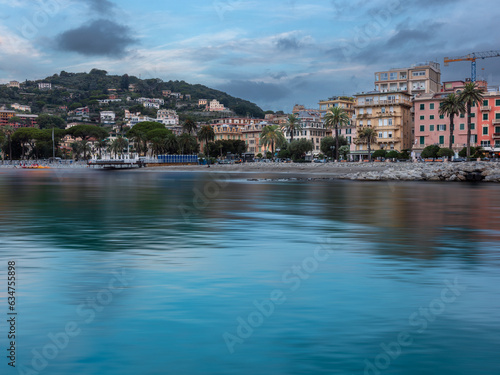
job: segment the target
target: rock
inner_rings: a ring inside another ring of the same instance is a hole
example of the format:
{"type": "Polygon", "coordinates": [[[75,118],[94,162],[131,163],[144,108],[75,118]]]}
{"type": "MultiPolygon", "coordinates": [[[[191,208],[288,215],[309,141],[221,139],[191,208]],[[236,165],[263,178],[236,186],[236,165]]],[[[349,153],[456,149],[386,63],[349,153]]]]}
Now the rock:
{"type": "Polygon", "coordinates": [[[454,174],[447,180],[452,181],[457,181],[458,179],[458,178],[456,174],[454,174]]]}
{"type": "Polygon", "coordinates": [[[464,174],[458,174],[457,177],[458,180],[461,181],[466,181],[466,178],[464,174]]]}

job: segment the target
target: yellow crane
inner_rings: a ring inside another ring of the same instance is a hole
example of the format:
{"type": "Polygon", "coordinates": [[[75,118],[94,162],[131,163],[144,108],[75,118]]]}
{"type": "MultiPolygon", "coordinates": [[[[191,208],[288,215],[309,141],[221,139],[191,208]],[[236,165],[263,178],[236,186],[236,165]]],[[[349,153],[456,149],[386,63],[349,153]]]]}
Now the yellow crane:
{"type": "Polygon", "coordinates": [[[444,66],[448,66],[450,62],[471,61],[471,78],[474,83],[476,80],[476,60],[479,59],[491,58],[496,57],[500,57],[500,50],[496,50],[497,51],[474,52],[464,56],[451,58],[447,57],[444,58],[444,66]]]}

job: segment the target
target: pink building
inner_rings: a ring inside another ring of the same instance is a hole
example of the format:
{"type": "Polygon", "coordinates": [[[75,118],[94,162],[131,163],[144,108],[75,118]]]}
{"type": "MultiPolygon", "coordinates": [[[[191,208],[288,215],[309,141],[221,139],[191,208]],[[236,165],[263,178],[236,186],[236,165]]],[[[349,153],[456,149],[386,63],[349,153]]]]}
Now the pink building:
{"type": "MultiPolygon", "coordinates": [[[[431,145],[437,145],[441,147],[449,147],[450,125],[450,120],[448,116],[439,115],[440,102],[451,93],[457,93],[462,90],[466,82],[462,81],[444,82],[442,93],[434,93],[422,94],[415,97],[414,102],[414,115],[415,133],[413,149],[417,158],[420,155],[424,148],[431,145]]],[[[467,143],[467,116],[463,114],[454,117],[454,133],[452,141],[452,148],[457,154],[467,143]]],[[[475,146],[479,144],[477,126],[480,115],[479,109],[475,106],[472,111],[471,140],[471,146],[475,146]]],[[[481,86],[486,86],[486,82],[476,82],[481,86]]]]}
{"type": "Polygon", "coordinates": [[[496,157],[500,156],[500,92],[496,91],[492,92],[487,92],[483,94],[483,101],[478,109],[479,114],[478,119],[478,144],[480,144],[489,157],[496,157]]]}

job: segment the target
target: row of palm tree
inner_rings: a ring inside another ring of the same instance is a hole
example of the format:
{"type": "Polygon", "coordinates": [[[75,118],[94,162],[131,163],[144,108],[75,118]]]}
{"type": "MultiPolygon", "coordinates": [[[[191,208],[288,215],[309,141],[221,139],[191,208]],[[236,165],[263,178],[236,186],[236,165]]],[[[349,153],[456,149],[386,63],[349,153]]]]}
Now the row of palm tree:
{"type": "Polygon", "coordinates": [[[455,115],[456,116],[467,113],[467,158],[470,158],[470,138],[471,140],[472,107],[474,103],[481,104],[483,97],[483,91],[477,86],[475,82],[471,82],[466,84],[463,91],[457,94],[453,93],[449,95],[441,102],[439,112],[440,115],[449,115],[450,123],[449,148],[452,149],[453,142],[454,122],[455,115]]]}

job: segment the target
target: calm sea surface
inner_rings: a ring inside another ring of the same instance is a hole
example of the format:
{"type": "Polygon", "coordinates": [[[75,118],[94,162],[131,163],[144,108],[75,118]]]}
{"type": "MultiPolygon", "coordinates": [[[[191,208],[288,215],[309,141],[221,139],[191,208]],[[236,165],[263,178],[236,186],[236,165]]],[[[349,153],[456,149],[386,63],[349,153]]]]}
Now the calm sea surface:
{"type": "Polygon", "coordinates": [[[230,175],[199,173],[68,171],[0,171],[0,314],[1,374],[108,374],[112,375],[173,374],[500,374],[500,186],[441,183],[281,182],[246,181],[255,175],[230,175]],[[7,366],[7,261],[16,261],[16,370],[7,366]]]}

